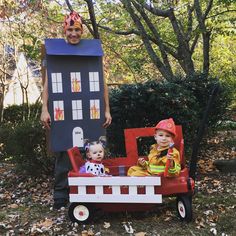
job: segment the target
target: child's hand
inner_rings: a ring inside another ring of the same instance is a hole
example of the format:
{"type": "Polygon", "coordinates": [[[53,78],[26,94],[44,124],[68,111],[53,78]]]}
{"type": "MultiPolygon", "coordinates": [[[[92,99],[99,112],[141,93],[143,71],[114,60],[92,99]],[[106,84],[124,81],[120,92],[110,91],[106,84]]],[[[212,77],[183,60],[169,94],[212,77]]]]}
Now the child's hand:
{"type": "Polygon", "coordinates": [[[146,165],[146,160],[143,158],[139,158],[138,161],[138,165],[143,166],[141,167],[146,167],[147,163],[146,165]]]}
{"type": "Polygon", "coordinates": [[[168,153],[167,158],[168,159],[170,164],[169,165],[170,168],[173,168],[174,166],[173,154],[171,153],[172,154],[168,153]]]}

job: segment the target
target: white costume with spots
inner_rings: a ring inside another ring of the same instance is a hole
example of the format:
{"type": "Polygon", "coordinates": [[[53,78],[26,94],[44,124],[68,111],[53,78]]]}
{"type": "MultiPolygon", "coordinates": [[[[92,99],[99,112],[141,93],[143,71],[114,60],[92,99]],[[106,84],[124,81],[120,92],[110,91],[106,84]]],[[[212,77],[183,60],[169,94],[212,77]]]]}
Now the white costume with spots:
{"type": "Polygon", "coordinates": [[[102,176],[106,175],[105,172],[105,168],[103,164],[101,162],[87,161],[85,164],[85,169],[86,173],[90,173],[98,176],[102,176]]]}

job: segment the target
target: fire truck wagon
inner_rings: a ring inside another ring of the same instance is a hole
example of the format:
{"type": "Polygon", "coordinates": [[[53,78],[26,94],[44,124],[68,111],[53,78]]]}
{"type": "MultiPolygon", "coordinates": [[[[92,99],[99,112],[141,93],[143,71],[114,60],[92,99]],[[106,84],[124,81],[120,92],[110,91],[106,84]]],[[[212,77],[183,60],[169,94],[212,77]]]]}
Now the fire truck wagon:
{"type": "Polygon", "coordinates": [[[174,140],[175,146],[180,152],[181,164],[181,171],[178,177],[153,176],[137,177],[131,177],[126,175],[129,167],[136,165],[139,157],[138,150],[137,139],[141,137],[146,137],[153,136],[154,132],[154,127],[138,128],[125,129],[124,133],[126,152],[127,157],[120,157],[103,160],[104,166],[110,168],[109,176],[96,176],[86,173],[79,173],[79,169],[85,162],[82,157],[78,148],[74,147],[68,150],[69,157],[73,168],[69,173],[68,178],[70,190],[69,197],[70,199],[69,216],[72,222],[84,223],[92,218],[92,214],[95,209],[100,209],[107,212],[130,211],[145,211],[153,209],[159,203],[163,202],[164,197],[171,196],[175,196],[178,216],[181,220],[189,222],[192,218],[192,196],[194,192],[194,179],[190,177],[188,168],[185,164],[184,153],[184,144],[182,131],[182,127],[177,125],[176,130],[177,135],[174,140]]]}

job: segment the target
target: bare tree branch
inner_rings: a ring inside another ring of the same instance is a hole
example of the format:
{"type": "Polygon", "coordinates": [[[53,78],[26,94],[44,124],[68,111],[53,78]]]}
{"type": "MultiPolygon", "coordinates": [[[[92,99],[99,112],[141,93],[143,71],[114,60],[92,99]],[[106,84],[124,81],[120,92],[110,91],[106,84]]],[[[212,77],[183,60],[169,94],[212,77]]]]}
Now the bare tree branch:
{"type": "Polygon", "coordinates": [[[210,38],[211,32],[207,30],[205,23],[205,20],[212,6],[213,2],[213,0],[209,0],[205,13],[203,14],[200,4],[199,0],[194,0],[194,2],[195,10],[200,29],[202,33],[203,43],[203,74],[204,72],[207,76],[209,72],[210,59],[209,58],[210,42],[210,38]]]}
{"type": "Polygon", "coordinates": [[[9,76],[9,77],[13,76],[0,68],[0,70],[3,74],[9,76]]]}
{"type": "Polygon", "coordinates": [[[114,30],[106,26],[105,26],[98,24],[98,27],[105,30],[118,35],[132,35],[130,34],[140,35],[139,31],[138,31],[134,29],[132,29],[128,31],[122,31],[114,30]]]}
{"type": "Polygon", "coordinates": [[[163,62],[167,70],[171,77],[173,77],[173,73],[167,56],[165,48],[162,41],[159,33],[150,20],[144,11],[144,10],[141,5],[137,4],[136,2],[131,0],[136,8],[139,12],[149,28],[153,34],[154,38],[155,38],[158,46],[160,50],[163,62]]]}
{"type": "Polygon", "coordinates": [[[69,0],[65,0],[67,6],[72,13],[73,10],[72,6],[69,1],[69,0]]]}
{"type": "Polygon", "coordinates": [[[220,15],[231,12],[236,12],[236,10],[234,9],[229,9],[224,11],[223,11],[213,15],[211,15],[207,17],[206,18],[206,19],[213,18],[220,15]]]}
{"type": "Polygon", "coordinates": [[[193,19],[192,14],[194,10],[194,8],[189,5],[187,6],[188,8],[188,21],[187,26],[186,37],[188,41],[190,40],[193,29],[193,19]]]}
{"type": "Polygon", "coordinates": [[[178,22],[175,15],[173,10],[171,10],[170,13],[169,18],[176,36],[178,43],[179,47],[178,50],[179,58],[184,61],[185,67],[183,68],[186,74],[189,75],[195,72],[193,61],[192,59],[192,55],[190,52],[188,42],[186,39],[184,34],[179,27],[178,22]]]}
{"type": "Polygon", "coordinates": [[[211,9],[213,4],[213,0],[210,0],[208,3],[206,10],[203,16],[204,21],[205,20],[211,9]]]}
{"type": "Polygon", "coordinates": [[[157,67],[164,78],[169,79],[171,79],[171,76],[166,69],[165,66],[157,55],[153,49],[152,45],[151,45],[147,34],[143,25],[139,19],[139,18],[134,12],[130,1],[122,0],[121,1],[125,8],[129,13],[131,17],[138,29],[140,33],[142,40],[147,51],[150,56],[150,57],[153,62],[157,67]]]}
{"type": "Polygon", "coordinates": [[[196,45],[198,41],[199,37],[199,34],[197,34],[194,39],[192,44],[190,48],[190,52],[193,53],[196,45]]]}
{"type": "Polygon", "coordinates": [[[93,27],[93,36],[95,39],[99,39],[100,37],[97,25],[96,20],[94,9],[93,3],[92,0],[85,0],[87,3],[88,8],[91,22],[93,27]]]}
{"type": "Polygon", "coordinates": [[[154,7],[150,4],[144,3],[142,4],[144,8],[150,12],[155,15],[164,17],[168,17],[170,13],[170,10],[161,10],[154,7]]]}

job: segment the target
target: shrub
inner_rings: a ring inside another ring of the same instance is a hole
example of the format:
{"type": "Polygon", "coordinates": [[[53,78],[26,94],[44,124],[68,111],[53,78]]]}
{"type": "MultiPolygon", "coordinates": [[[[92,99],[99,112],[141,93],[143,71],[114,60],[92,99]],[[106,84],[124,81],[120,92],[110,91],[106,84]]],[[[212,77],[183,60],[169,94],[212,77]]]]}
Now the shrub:
{"type": "Polygon", "coordinates": [[[40,103],[36,103],[28,106],[26,104],[18,105],[13,105],[8,107],[4,109],[3,119],[3,123],[9,123],[13,125],[16,125],[21,123],[22,121],[27,120],[39,120],[39,117],[41,112],[41,108],[42,104],[40,103]]]}
{"type": "MultiPolygon", "coordinates": [[[[176,124],[182,125],[187,150],[191,149],[198,127],[203,115],[211,91],[217,80],[213,78],[207,78],[203,75],[198,75],[190,78],[176,78],[171,81],[166,81],[160,82],[156,81],[149,81],[145,83],[141,83],[121,86],[111,90],[110,97],[110,104],[113,120],[112,124],[107,131],[107,138],[109,145],[109,150],[112,156],[125,156],[124,129],[129,128],[148,127],[155,126],[158,121],[171,117],[175,120],[176,124]]],[[[29,174],[35,174],[46,173],[52,170],[52,159],[46,150],[45,132],[39,122],[39,117],[41,106],[39,103],[29,107],[31,112],[28,114],[21,111],[29,108],[22,106],[13,106],[5,109],[4,118],[4,122],[0,126],[0,150],[1,158],[10,158],[17,166],[19,170],[27,172],[29,174]]],[[[209,116],[208,127],[212,131],[220,121],[224,119],[225,112],[230,102],[231,92],[229,87],[225,84],[221,84],[221,89],[215,100],[209,116]]],[[[142,148],[139,152],[143,152],[142,148]]]]}
{"type": "Polygon", "coordinates": [[[13,128],[8,125],[0,127],[0,135],[7,130],[5,137],[0,141],[4,142],[3,153],[4,157],[10,159],[16,166],[19,171],[24,172],[28,174],[33,175],[45,174],[51,172],[53,168],[52,169],[53,158],[48,155],[46,148],[45,132],[42,128],[41,124],[37,121],[31,120],[26,121],[22,122],[13,128]]]}
{"type": "MultiPolygon", "coordinates": [[[[212,89],[217,80],[213,78],[206,78],[203,74],[189,78],[175,78],[172,82],[166,81],[161,82],[155,81],[150,81],[143,83],[128,85],[123,85],[118,88],[112,89],[110,95],[110,103],[113,120],[112,124],[107,131],[107,135],[110,151],[116,156],[120,155],[125,156],[125,149],[123,131],[126,128],[150,127],[155,125],[159,121],[171,117],[174,119],[176,124],[182,125],[183,129],[186,146],[191,148],[200,120],[202,119],[209,96],[212,89]]],[[[221,91],[215,100],[209,116],[209,120],[208,124],[209,128],[213,128],[225,113],[225,111],[230,101],[229,96],[227,93],[226,87],[222,85],[221,91]]]]}

